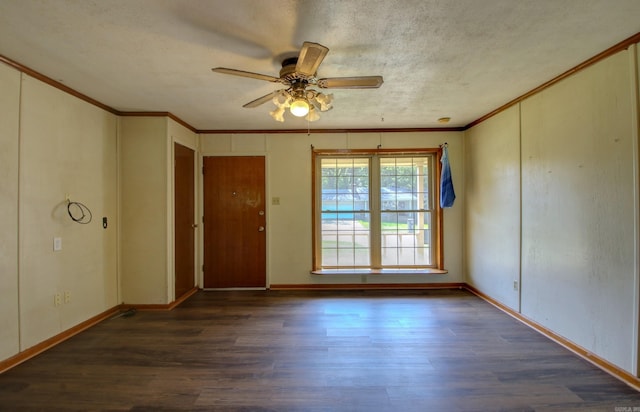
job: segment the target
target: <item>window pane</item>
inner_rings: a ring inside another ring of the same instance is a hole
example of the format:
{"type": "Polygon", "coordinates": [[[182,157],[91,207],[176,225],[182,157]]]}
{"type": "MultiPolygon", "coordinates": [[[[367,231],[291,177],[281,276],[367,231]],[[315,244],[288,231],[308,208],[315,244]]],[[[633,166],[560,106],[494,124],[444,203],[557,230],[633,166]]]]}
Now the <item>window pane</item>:
{"type": "Polygon", "coordinates": [[[405,221],[403,213],[383,213],[382,217],[381,244],[382,248],[381,259],[383,266],[429,266],[433,265],[432,229],[431,212],[415,213],[405,221]]]}
{"type": "MultiPolygon", "coordinates": [[[[426,210],[430,209],[431,202],[429,192],[430,179],[429,172],[429,156],[422,156],[420,157],[385,157],[380,159],[381,168],[380,185],[381,185],[380,192],[381,208],[383,211],[390,210],[399,210],[409,211],[426,210]]],[[[404,216],[405,219],[410,216],[404,216]]]]}
{"type": "Polygon", "coordinates": [[[369,210],[369,205],[368,191],[369,185],[369,160],[366,158],[344,159],[330,159],[323,158],[321,161],[321,205],[322,211],[350,211],[369,210]]]}
{"type": "Polygon", "coordinates": [[[321,266],[326,267],[366,267],[370,265],[370,240],[369,185],[370,181],[369,172],[369,158],[322,158],[320,163],[321,171],[321,236],[322,240],[321,253],[321,266]]]}
{"type": "Polygon", "coordinates": [[[394,176],[396,175],[395,168],[395,158],[383,157],[384,158],[380,158],[380,172],[381,176],[394,176]]]}
{"type": "MultiPolygon", "coordinates": [[[[370,265],[370,246],[369,213],[358,213],[355,217],[350,219],[346,218],[330,220],[331,219],[323,220],[322,227],[322,267],[328,267],[344,266],[353,267],[361,267],[370,265]]],[[[345,214],[339,214],[341,218],[345,214]]]]}
{"type": "Polygon", "coordinates": [[[335,176],[335,173],[337,169],[337,159],[323,158],[321,161],[321,173],[323,177],[326,176],[335,176]]]}

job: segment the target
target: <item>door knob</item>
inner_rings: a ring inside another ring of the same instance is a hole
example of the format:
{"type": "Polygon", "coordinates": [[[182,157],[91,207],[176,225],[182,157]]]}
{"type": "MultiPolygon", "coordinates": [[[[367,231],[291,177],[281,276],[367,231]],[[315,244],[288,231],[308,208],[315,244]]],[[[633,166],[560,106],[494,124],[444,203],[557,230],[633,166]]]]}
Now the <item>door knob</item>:
{"type": "Polygon", "coordinates": [[[198,227],[198,224],[192,224],[191,227],[195,229],[196,228],[198,227]]]}
{"type": "Polygon", "coordinates": [[[265,229],[265,227],[263,226],[259,226],[258,230],[259,232],[263,232],[265,229]]]}

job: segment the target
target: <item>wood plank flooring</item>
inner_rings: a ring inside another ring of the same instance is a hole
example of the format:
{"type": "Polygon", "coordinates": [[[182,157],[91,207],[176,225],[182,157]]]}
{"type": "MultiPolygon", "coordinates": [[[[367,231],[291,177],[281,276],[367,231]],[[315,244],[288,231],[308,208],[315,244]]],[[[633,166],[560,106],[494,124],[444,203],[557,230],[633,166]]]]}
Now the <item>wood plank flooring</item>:
{"type": "Polygon", "coordinates": [[[138,312],[133,316],[112,318],[74,337],[39,356],[0,375],[0,411],[310,411],[604,411],[617,412],[640,411],[639,393],[464,290],[432,290],[428,291],[259,291],[199,292],[171,312],[138,312]]]}

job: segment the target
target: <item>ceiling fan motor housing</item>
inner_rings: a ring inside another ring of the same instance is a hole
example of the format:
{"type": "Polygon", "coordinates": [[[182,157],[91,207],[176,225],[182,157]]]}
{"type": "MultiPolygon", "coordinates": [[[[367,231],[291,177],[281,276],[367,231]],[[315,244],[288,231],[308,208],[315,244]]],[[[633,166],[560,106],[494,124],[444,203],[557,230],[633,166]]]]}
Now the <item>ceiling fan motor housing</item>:
{"type": "Polygon", "coordinates": [[[298,63],[298,57],[291,57],[283,60],[282,64],[282,68],[279,73],[282,80],[284,80],[293,85],[295,83],[300,82],[309,83],[314,77],[303,74],[296,71],[297,61],[298,63]]]}

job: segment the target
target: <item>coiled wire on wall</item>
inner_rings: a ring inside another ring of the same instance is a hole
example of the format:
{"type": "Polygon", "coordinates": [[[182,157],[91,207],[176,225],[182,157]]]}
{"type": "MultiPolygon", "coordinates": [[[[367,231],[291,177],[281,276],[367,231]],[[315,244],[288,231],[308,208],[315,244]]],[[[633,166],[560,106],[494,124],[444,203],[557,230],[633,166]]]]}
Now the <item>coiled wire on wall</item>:
{"type": "Polygon", "coordinates": [[[79,202],[68,200],[67,210],[70,217],[73,221],[82,224],[87,224],[91,222],[92,218],[92,214],[89,208],[85,205],[79,202]]]}

